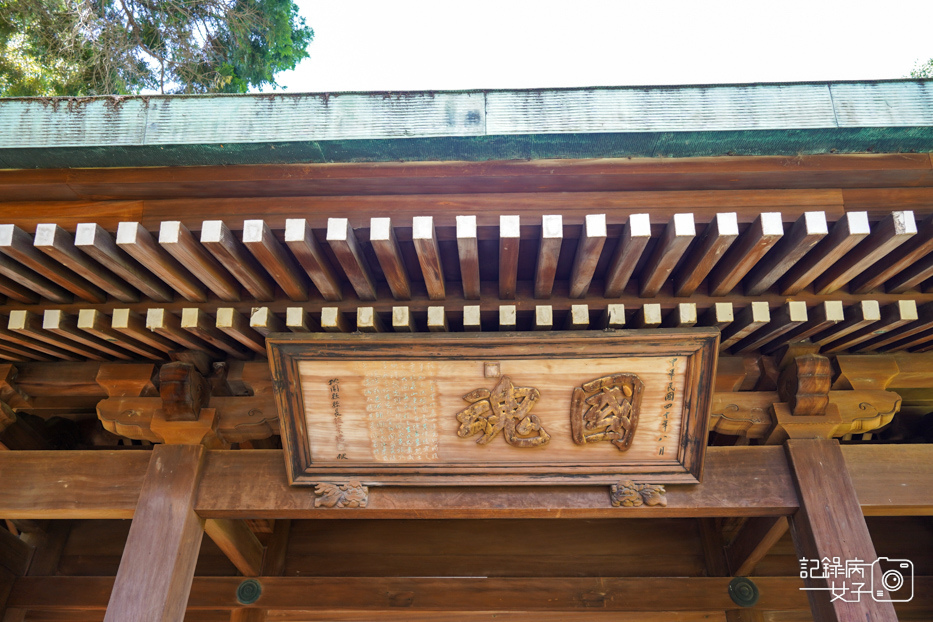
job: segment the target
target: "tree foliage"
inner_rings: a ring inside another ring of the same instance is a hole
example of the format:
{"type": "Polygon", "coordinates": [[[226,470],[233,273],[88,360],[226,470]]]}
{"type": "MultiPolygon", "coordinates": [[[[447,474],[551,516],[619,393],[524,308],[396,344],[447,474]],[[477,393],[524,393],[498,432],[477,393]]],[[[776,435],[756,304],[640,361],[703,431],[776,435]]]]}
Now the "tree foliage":
{"type": "Polygon", "coordinates": [[[276,87],[275,74],[291,68],[308,55],[307,46],[314,37],[292,0],[0,0],[0,96],[133,94],[146,91],[168,93],[246,92],[249,88],[276,87]]]}
{"type": "Polygon", "coordinates": [[[918,63],[910,73],[909,77],[921,79],[924,78],[933,78],[933,58],[923,63],[918,63]]]}

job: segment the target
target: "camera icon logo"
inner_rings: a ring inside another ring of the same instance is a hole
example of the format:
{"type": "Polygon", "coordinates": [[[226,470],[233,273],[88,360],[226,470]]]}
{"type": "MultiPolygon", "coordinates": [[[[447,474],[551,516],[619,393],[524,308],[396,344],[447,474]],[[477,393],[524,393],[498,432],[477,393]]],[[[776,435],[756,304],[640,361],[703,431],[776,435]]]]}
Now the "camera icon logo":
{"type": "Polygon", "coordinates": [[[880,557],[871,564],[871,596],[877,602],[907,602],[913,599],[914,592],[914,564],[908,559],[893,559],[885,557],[880,557]]]}

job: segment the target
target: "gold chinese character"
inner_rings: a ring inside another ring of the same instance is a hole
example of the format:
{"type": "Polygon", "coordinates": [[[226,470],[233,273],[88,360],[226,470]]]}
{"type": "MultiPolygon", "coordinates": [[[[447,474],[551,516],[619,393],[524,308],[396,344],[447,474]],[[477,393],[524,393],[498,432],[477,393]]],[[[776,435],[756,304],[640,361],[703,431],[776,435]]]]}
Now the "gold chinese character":
{"type": "Polygon", "coordinates": [[[640,404],[644,385],[636,374],[621,373],[595,379],[574,389],[571,406],[571,428],[573,440],[577,445],[601,441],[609,441],[621,451],[626,451],[631,445],[637,424],[640,404]]]}
{"type": "Polygon", "coordinates": [[[462,438],[468,438],[481,433],[478,444],[488,444],[503,430],[506,443],[518,447],[533,447],[547,444],[551,437],[541,425],[537,416],[528,413],[540,397],[539,390],[529,387],[515,387],[508,376],[502,376],[492,392],[482,387],[462,397],[472,405],[456,414],[461,424],[457,434],[462,438]]]}

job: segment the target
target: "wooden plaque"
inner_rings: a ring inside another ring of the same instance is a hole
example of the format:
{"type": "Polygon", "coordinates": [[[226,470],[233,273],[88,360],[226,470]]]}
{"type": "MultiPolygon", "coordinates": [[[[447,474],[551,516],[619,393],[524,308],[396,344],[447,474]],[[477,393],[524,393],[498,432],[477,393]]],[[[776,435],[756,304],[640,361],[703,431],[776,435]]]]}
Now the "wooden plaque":
{"type": "Polygon", "coordinates": [[[598,332],[426,334],[274,334],[267,341],[291,484],[354,481],[367,485],[536,484],[611,484],[623,479],[645,484],[699,483],[702,471],[719,333],[714,329],[664,330],[598,332]]]}

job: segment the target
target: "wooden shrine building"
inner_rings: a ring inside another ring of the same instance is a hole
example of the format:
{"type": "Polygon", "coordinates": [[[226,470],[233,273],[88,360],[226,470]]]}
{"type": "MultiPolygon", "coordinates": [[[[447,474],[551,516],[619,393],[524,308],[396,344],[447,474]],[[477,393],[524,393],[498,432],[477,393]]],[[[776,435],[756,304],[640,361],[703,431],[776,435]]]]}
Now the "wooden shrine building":
{"type": "Polygon", "coordinates": [[[933,620],[933,81],[900,81],[518,91],[141,97],[0,100],[0,618],[4,622],[488,621],[757,622],[933,620]]]}

